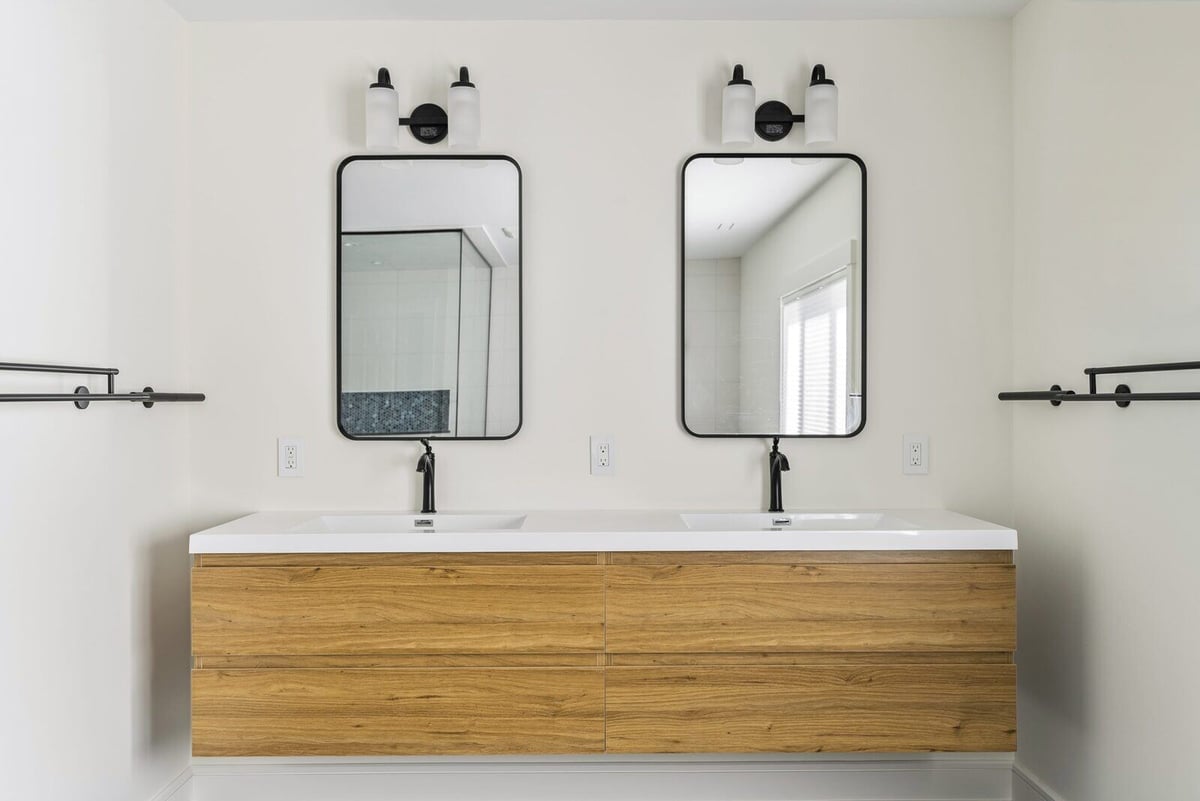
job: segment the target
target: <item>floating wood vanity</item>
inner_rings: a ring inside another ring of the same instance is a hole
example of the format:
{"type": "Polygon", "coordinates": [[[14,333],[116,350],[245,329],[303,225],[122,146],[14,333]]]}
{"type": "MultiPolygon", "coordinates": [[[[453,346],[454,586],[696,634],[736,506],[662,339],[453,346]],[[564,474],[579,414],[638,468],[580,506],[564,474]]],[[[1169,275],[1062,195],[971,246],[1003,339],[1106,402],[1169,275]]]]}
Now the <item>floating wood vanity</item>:
{"type": "MultiPolygon", "coordinates": [[[[646,536],[654,550],[313,551],[320,532],[243,536],[249,523],[194,536],[192,546],[193,754],[203,756],[939,751],[1006,751],[1015,749],[1015,578],[1012,554],[1016,533],[995,526],[977,531],[976,541],[1010,547],[948,548],[675,550],[661,545],[722,542],[713,532],[688,532],[677,540],[646,536]],[[303,552],[265,551],[267,541],[276,550],[295,543],[303,552]]],[[[410,546],[470,547],[479,533],[423,532],[392,535],[410,546]]],[[[635,533],[613,522],[614,531],[558,536],[563,545],[628,544],[635,533]]],[[[489,534],[495,541],[543,544],[533,520],[519,532],[489,534]]],[[[777,544],[838,542],[809,532],[773,532],[777,544]]],[[[381,540],[329,532],[321,542],[365,547],[381,540]]],[[[737,544],[758,544],[756,532],[737,544]]],[[[842,530],[844,542],[862,541],[842,530]]]]}

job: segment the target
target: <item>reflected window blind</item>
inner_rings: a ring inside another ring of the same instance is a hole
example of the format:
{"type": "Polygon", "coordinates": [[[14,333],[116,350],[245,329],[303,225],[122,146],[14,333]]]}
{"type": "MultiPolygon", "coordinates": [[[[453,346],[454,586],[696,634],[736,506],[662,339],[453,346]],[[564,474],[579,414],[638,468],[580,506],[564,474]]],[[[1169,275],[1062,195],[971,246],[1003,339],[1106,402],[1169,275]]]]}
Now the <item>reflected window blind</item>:
{"type": "Polygon", "coordinates": [[[843,270],[783,298],[782,307],[782,341],[781,383],[784,387],[782,417],[784,433],[813,435],[845,433],[847,416],[848,357],[847,326],[848,280],[843,270]]]}

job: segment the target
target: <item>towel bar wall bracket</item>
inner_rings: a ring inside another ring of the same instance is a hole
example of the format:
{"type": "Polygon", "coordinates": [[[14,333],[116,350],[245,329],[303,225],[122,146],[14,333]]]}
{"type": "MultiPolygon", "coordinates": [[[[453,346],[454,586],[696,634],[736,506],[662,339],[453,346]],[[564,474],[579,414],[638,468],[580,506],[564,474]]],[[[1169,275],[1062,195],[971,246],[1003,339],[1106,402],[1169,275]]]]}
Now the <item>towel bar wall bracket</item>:
{"type": "Polygon", "coordinates": [[[102,394],[92,394],[86,385],[77,386],[72,393],[30,393],[0,394],[0,402],[71,402],[78,409],[87,409],[92,402],[120,401],[127,402],[140,402],[146,408],[151,408],[157,403],[192,402],[203,402],[207,397],[202,393],[172,393],[158,392],[148,385],[139,392],[119,393],[115,392],[115,376],[119,374],[119,369],[61,365],[0,362],[0,371],[80,375],[102,375],[106,377],[107,391],[102,394]]]}
{"type": "Polygon", "coordinates": [[[1053,407],[1061,406],[1063,402],[1112,402],[1121,408],[1127,408],[1135,401],[1175,401],[1200,400],[1200,392],[1161,392],[1135,393],[1128,383],[1118,384],[1113,393],[1100,393],[1097,388],[1097,375],[1107,375],[1194,370],[1200,370],[1200,361],[1145,364],[1087,368],[1083,371],[1089,378],[1089,391],[1083,395],[1071,390],[1065,390],[1058,384],[1052,385],[1048,391],[1030,391],[1000,392],[998,398],[1002,401],[1048,400],[1053,407]]]}

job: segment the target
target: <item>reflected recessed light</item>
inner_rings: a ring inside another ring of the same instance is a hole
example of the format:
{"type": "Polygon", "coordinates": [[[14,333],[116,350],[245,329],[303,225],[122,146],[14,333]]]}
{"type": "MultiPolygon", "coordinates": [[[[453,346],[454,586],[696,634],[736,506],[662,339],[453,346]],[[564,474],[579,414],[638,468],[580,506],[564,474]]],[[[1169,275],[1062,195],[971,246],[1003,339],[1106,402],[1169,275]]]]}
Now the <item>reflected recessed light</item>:
{"type": "Polygon", "coordinates": [[[379,260],[373,260],[372,263],[373,265],[378,266],[382,265],[382,262],[379,260]]]}
{"type": "Polygon", "coordinates": [[[344,247],[350,248],[351,247],[356,247],[358,243],[348,241],[344,243],[344,247]]]}

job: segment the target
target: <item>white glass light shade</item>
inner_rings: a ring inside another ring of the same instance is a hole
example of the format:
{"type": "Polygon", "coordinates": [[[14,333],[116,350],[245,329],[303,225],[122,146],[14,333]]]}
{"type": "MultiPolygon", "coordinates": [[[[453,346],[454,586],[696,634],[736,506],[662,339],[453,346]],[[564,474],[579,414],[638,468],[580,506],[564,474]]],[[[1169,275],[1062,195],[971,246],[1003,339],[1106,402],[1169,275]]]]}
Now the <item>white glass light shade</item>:
{"type": "Polygon", "coordinates": [[[396,148],[398,144],[399,118],[399,106],[398,95],[394,88],[381,86],[372,86],[367,89],[365,116],[366,148],[371,149],[385,149],[396,148]]]}
{"type": "Polygon", "coordinates": [[[478,146],[481,128],[479,89],[472,85],[452,85],[448,91],[448,143],[451,148],[462,149],[471,149],[478,146]]]}
{"type": "Polygon", "coordinates": [[[805,140],[808,144],[836,142],[838,129],[838,89],[833,83],[815,83],[807,87],[804,115],[805,140]]]}
{"type": "Polygon", "coordinates": [[[722,109],[722,144],[752,144],[754,135],[754,121],[756,94],[754,86],[748,83],[732,83],[724,87],[722,109]]]}

